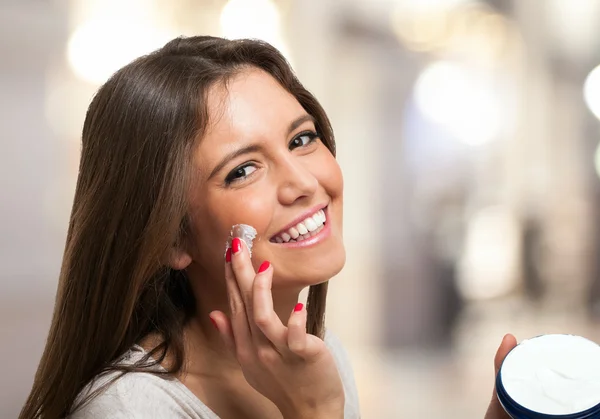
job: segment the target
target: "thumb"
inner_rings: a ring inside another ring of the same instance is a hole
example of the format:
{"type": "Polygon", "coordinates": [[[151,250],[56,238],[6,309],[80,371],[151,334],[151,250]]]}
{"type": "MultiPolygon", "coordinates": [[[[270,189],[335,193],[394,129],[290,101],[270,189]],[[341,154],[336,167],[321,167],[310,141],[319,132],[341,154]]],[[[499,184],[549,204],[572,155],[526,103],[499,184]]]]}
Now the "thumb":
{"type": "MultiPolygon", "coordinates": [[[[496,377],[506,356],[517,344],[516,338],[511,334],[504,335],[504,337],[496,353],[494,360],[495,377],[496,377]]],[[[509,417],[504,410],[497,397],[495,385],[491,401],[484,419],[509,419],[509,417]]]]}
{"type": "Polygon", "coordinates": [[[495,374],[497,375],[505,358],[512,349],[517,345],[517,341],[515,337],[511,334],[504,335],[504,337],[496,353],[494,360],[495,374]]]}

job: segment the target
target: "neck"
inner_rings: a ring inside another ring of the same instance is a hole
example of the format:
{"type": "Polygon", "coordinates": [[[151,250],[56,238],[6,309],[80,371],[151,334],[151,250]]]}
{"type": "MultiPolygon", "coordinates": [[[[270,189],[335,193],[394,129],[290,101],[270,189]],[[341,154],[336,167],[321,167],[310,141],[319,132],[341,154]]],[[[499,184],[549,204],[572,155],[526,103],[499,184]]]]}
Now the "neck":
{"type": "MultiPolygon", "coordinates": [[[[241,412],[246,416],[249,411],[261,412],[254,417],[282,418],[276,406],[252,387],[245,378],[235,355],[229,352],[209,318],[209,313],[215,310],[221,311],[230,316],[229,303],[224,281],[208,281],[206,276],[190,276],[190,282],[196,301],[196,311],[184,328],[185,359],[182,370],[177,373],[176,377],[201,400],[222,417],[242,417],[241,412]]],[[[273,308],[284,325],[286,326],[301,290],[299,286],[298,289],[273,290],[273,308]]],[[[148,339],[148,348],[155,347],[148,339]]]]}

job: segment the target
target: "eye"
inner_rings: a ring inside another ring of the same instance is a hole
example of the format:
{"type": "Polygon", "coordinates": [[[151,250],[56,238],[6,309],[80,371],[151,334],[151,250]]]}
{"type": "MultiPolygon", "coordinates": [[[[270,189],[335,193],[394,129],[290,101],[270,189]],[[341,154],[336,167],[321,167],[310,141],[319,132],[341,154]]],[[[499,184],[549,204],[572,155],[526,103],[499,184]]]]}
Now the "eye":
{"type": "Polygon", "coordinates": [[[242,180],[250,175],[257,170],[253,163],[246,163],[246,164],[238,167],[231,171],[227,176],[225,180],[225,184],[230,184],[237,181],[242,180]]]}
{"type": "Polygon", "coordinates": [[[304,147],[310,144],[315,142],[320,136],[315,132],[309,131],[307,132],[303,132],[299,134],[290,141],[289,145],[289,149],[292,150],[299,147],[304,147]]]}

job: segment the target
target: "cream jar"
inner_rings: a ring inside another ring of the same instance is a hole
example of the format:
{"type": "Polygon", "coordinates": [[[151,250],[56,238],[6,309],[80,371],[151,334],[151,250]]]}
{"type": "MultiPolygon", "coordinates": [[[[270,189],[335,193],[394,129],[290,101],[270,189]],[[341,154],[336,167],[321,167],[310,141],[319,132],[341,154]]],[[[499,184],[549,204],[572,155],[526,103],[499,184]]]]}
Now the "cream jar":
{"type": "Polygon", "coordinates": [[[526,340],[519,344],[507,355],[496,378],[496,390],[499,401],[510,416],[515,419],[600,419],[600,346],[589,340],[579,336],[555,334],[540,336],[526,340]]]}

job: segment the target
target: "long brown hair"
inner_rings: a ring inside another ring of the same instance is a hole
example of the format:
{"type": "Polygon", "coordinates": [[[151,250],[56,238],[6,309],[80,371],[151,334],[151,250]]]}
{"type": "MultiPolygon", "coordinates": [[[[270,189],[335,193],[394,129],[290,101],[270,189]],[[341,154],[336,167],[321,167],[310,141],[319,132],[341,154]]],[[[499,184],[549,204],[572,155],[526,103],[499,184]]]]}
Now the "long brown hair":
{"type": "MultiPolygon", "coordinates": [[[[78,395],[97,375],[116,369],[113,361],[150,333],[159,333],[163,343],[150,353],[160,363],[167,352],[175,357],[167,374],[174,374],[181,369],[183,362],[183,326],[193,311],[195,302],[184,272],[172,270],[161,261],[186,233],[192,150],[202,136],[207,124],[206,93],[215,83],[222,82],[251,65],[266,71],[294,96],[309,114],[313,116],[324,143],[335,156],[335,145],[331,125],[324,111],[314,96],[301,85],[284,57],[272,46],[256,40],[227,40],[214,37],[202,36],[175,39],[153,53],[136,60],[114,74],[98,91],[88,109],[83,129],[81,160],[51,328],[30,395],[19,417],[23,419],[65,417],[79,406],[78,395]]],[[[328,282],[310,287],[308,301],[308,332],[323,338],[325,303],[328,282]]]]}

